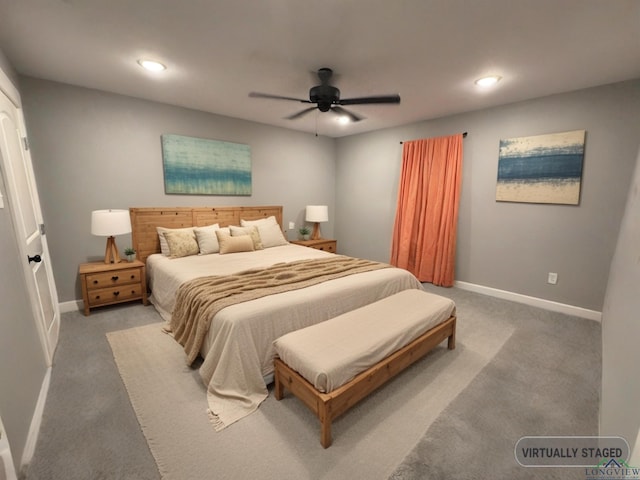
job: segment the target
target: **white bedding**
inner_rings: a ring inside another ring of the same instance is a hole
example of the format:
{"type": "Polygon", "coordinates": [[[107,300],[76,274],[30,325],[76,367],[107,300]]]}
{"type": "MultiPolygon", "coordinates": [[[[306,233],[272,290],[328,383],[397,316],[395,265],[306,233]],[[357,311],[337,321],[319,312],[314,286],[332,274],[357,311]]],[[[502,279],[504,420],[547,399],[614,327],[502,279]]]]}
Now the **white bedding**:
{"type": "MultiPolygon", "coordinates": [[[[267,396],[265,380],[273,374],[273,341],[287,333],[326,320],[406,289],[422,289],[420,282],[406,270],[395,268],[385,268],[328,281],[314,286],[269,296],[224,308],[212,320],[209,331],[201,350],[204,360],[199,373],[207,386],[210,415],[217,430],[221,429],[254,411],[267,396]]],[[[165,320],[169,320],[179,285],[185,281],[202,276],[231,274],[252,268],[267,267],[276,263],[329,256],[334,254],[297,245],[290,244],[257,251],[221,255],[215,254],[173,259],[157,254],[147,258],[147,269],[152,302],[165,320]]]]}

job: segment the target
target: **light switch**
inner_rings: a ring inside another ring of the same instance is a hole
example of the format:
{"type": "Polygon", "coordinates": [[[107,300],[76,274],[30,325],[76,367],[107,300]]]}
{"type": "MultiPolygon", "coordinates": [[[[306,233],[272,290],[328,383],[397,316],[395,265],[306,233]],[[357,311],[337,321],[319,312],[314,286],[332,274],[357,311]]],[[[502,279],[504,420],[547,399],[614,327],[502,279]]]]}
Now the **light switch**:
{"type": "Polygon", "coordinates": [[[289,224],[289,230],[294,230],[295,228],[295,223],[292,221],[290,221],[289,224]]]}

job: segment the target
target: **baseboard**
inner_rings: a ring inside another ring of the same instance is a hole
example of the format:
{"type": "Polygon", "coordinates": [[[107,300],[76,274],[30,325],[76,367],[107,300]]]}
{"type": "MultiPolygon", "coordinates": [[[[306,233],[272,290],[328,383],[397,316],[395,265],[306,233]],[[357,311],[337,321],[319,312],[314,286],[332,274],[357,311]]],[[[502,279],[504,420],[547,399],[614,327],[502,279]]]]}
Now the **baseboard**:
{"type": "Polygon", "coordinates": [[[587,309],[530,296],[484,286],[474,284],[466,282],[456,281],[455,286],[461,289],[516,302],[549,310],[600,322],[602,319],[602,312],[587,309]]]}
{"type": "Polygon", "coordinates": [[[33,415],[21,460],[20,471],[21,477],[26,475],[26,470],[34,454],[42,419],[47,396],[50,384],[51,374],[52,368],[48,367],[42,383],[40,392],[33,415]]]}
{"type": "Polygon", "coordinates": [[[82,300],[72,300],[74,301],[70,301],[59,303],[60,314],[61,313],[66,313],[76,311],[81,311],[83,308],[83,304],[82,300]]]}

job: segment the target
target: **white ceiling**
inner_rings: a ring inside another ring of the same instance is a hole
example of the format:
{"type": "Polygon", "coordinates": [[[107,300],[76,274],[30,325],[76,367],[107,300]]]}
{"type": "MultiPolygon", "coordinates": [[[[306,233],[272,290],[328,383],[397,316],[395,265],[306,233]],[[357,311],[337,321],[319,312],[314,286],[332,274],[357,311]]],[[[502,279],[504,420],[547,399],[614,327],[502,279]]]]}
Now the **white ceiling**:
{"type": "Polygon", "coordinates": [[[20,74],[63,82],[318,134],[338,137],[563,92],[640,77],[640,0],[163,0],[0,0],[0,49],[20,74]],[[295,121],[282,118],[309,106],[291,101],[248,98],[248,92],[255,91],[306,99],[310,87],[318,83],[312,73],[322,66],[334,69],[343,98],[399,93],[403,101],[400,105],[363,105],[348,107],[367,119],[345,126],[336,123],[337,115],[315,111],[295,121]],[[169,67],[161,74],[149,74],[135,63],[141,57],[156,59],[169,67]],[[473,84],[478,77],[496,73],[504,78],[493,90],[483,90],[473,84]]]}

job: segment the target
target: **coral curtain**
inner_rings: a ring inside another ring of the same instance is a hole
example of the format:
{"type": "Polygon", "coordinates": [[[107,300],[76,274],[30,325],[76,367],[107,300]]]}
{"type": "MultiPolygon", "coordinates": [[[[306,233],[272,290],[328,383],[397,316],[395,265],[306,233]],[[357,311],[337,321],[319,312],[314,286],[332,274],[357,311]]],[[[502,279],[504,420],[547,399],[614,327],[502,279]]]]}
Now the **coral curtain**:
{"type": "Polygon", "coordinates": [[[399,187],[397,209],[392,242],[391,265],[410,270],[420,281],[442,286],[452,286],[454,282],[456,235],[462,168],[463,134],[457,135],[403,142],[402,165],[399,187]]]}

